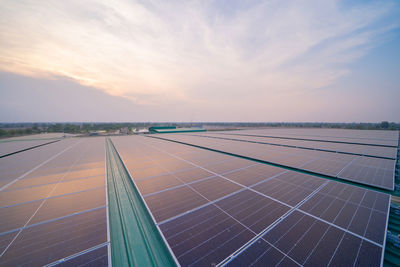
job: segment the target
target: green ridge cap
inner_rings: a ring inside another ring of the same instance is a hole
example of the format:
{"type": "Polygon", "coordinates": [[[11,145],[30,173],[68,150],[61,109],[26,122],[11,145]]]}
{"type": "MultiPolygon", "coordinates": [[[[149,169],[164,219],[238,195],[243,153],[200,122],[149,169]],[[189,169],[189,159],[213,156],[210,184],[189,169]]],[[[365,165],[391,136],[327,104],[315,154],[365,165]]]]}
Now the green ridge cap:
{"type": "Polygon", "coordinates": [[[108,207],[110,233],[111,255],[112,265],[117,266],[178,266],[173,256],[147,208],[139,192],[131,178],[111,140],[107,137],[106,144],[108,207]]]}
{"type": "Polygon", "coordinates": [[[194,132],[204,132],[207,130],[200,128],[176,128],[174,129],[159,129],[154,131],[154,133],[177,133],[194,132]]]}

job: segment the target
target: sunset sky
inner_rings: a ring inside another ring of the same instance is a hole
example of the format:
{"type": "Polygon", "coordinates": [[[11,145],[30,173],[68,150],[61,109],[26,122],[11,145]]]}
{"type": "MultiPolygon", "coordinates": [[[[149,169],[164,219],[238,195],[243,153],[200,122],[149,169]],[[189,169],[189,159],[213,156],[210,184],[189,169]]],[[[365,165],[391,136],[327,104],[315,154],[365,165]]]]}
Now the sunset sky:
{"type": "Polygon", "coordinates": [[[109,1],[47,0],[39,1],[1,0],[0,5],[0,122],[55,121],[282,121],[371,122],[386,120],[400,122],[400,1],[338,1],[334,0],[312,1],[182,1],[155,0],[151,1],[115,0],[109,1]]]}

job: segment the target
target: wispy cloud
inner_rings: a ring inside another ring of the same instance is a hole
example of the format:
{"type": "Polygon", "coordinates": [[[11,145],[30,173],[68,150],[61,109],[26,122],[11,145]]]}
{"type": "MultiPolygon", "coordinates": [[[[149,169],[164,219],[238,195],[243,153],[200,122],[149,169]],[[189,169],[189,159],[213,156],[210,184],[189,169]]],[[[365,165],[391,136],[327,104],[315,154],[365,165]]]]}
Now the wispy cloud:
{"type": "Polygon", "coordinates": [[[226,1],[131,1],[120,0],[98,1],[25,1],[3,0],[0,4],[0,69],[25,75],[50,77],[54,75],[72,78],[85,85],[90,85],[113,95],[126,97],[139,104],[155,105],[186,102],[194,105],[227,103],[233,106],[241,101],[260,102],[267,97],[275,103],[291,94],[298,95],[305,91],[327,86],[340,77],[348,73],[347,65],[362,56],[392,29],[398,27],[398,21],[388,19],[394,2],[382,1],[349,5],[344,1],[329,0],[323,1],[262,1],[258,2],[226,1]]]}

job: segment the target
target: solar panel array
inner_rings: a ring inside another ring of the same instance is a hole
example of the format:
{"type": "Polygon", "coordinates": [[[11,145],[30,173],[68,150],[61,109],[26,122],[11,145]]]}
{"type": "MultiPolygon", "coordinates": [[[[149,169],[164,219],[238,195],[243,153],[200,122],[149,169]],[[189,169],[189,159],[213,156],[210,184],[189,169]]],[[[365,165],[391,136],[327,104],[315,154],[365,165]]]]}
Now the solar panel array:
{"type": "Polygon", "coordinates": [[[280,139],[284,138],[309,140],[316,141],[324,141],[340,143],[361,144],[366,144],[398,147],[398,131],[366,130],[362,130],[330,129],[322,129],[314,128],[310,129],[304,128],[269,128],[267,129],[258,129],[234,131],[230,131],[229,134],[240,134],[259,135],[271,137],[276,137],[280,139]]]}
{"type": "MultiPolygon", "coordinates": [[[[206,137],[189,134],[166,134],[153,136],[187,143],[191,145],[141,136],[113,137],[111,139],[172,252],[181,266],[233,265],[252,265],[301,266],[322,265],[341,266],[345,265],[376,266],[382,265],[391,196],[375,190],[323,178],[303,172],[230,155],[235,154],[329,175],[379,187],[391,189],[393,185],[392,160],[383,158],[391,149],[371,150],[369,157],[342,153],[348,148],[356,154],[362,150],[352,149],[362,145],[338,143],[337,147],[328,142],[316,142],[312,147],[333,150],[321,151],[291,147],[301,141],[288,139],[287,143],[262,144],[248,141],[265,141],[265,137],[232,136],[238,140],[221,139],[230,135],[200,133],[206,137]],[[211,152],[211,148],[227,153],[211,152]]],[[[107,186],[105,174],[105,141],[103,137],[67,139],[0,159],[0,266],[39,265],[82,265],[109,266],[110,245],[107,215],[107,186]]],[[[353,136],[335,131],[336,137],[329,137],[326,131],[315,131],[319,138],[370,142],[374,139],[389,145],[392,133],[367,134],[363,137],[357,130],[353,136]]],[[[314,137],[304,131],[286,132],[286,136],[297,136],[314,137]]],[[[301,145],[311,145],[309,140],[301,145]]]]}
{"type": "Polygon", "coordinates": [[[212,149],[237,155],[295,168],[342,179],[390,190],[394,190],[394,176],[396,160],[338,153],[297,148],[255,143],[238,140],[229,140],[218,138],[212,138],[202,135],[166,134],[159,137],[167,139],[212,149]]]}
{"type": "Polygon", "coordinates": [[[104,138],[96,139],[65,140],[0,159],[0,178],[1,182],[0,201],[0,266],[19,266],[23,265],[40,266],[62,262],[67,265],[82,262],[91,262],[96,265],[107,265],[107,234],[104,151],[104,138]]]}
{"type": "Polygon", "coordinates": [[[342,262],[377,266],[381,265],[388,214],[390,195],[264,164],[202,149],[145,137],[113,137],[113,141],[169,245],[182,266],[195,265],[202,266],[223,263],[229,265],[245,264],[298,265],[330,264],[334,265],[342,262]]]}
{"type": "Polygon", "coordinates": [[[383,158],[390,159],[396,159],[397,153],[397,147],[384,146],[374,145],[358,144],[340,143],[320,141],[284,139],[250,135],[251,134],[239,133],[234,134],[232,133],[205,133],[197,135],[201,136],[205,136],[222,138],[246,141],[263,143],[267,144],[284,146],[296,148],[308,149],[325,151],[338,153],[359,155],[363,155],[373,157],[383,158]]]}

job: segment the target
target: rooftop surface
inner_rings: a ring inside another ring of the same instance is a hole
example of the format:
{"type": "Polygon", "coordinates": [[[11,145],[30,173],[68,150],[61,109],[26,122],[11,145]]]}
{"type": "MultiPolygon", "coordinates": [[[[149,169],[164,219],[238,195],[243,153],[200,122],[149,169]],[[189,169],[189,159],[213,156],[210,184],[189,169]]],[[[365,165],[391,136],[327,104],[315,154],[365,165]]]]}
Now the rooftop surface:
{"type": "Polygon", "coordinates": [[[394,219],[390,211],[392,199],[397,199],[396,164],[398,157],[399,133],[395,131],[373,131],[310,129],[261,129],[222,132],[180,133],[140,136],[129,136],[66,138],[50,143],[27,141],[0,143],[0,151],[5,155],[0,161],[0,266],[13,266],[26,264],[31,266],[92,264],[98,266],[120,265],[141,262],[147,265],[174,264],[185,266],[273,264],[272,265],[343,265],[377,266],[392,264],[386,258],[395,257],[396,253],[384,257],[388,230],[394,219]]]}

